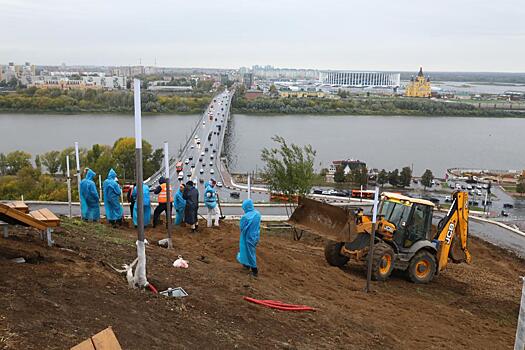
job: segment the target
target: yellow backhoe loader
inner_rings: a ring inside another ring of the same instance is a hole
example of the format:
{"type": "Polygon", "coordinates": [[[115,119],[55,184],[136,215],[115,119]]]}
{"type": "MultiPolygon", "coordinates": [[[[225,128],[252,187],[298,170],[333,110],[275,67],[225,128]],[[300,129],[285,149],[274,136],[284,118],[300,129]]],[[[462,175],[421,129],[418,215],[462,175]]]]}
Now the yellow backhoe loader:
{"type": "MultiPolygon", "coordinates": [[[[394,269],[407,271],[410,280],[416,283],[428,283],[438,274],[445,269],[450,259],[454,263],[471,262],[471,256],[467,248],[468,238],[468,193],[461,191],[455,191],[452,197],[452,204],[446,216],[435,226],[432,222],[435,205],[429,201],[405,196],[397,193],[383,192],[379,203],[372,262],[372,279],[382,281],[387,280],[394,269]]],[[[327,239],[325,250],[325,258],[330,265],[341,267],[351,259],[358,261],[367,259],[373,224],[371,216],[363,214],[361,209],[356,210],[346,209],[306,198],[300,197],[297,207],[288,222],[297,229],[312,232],[327,239]]]]}

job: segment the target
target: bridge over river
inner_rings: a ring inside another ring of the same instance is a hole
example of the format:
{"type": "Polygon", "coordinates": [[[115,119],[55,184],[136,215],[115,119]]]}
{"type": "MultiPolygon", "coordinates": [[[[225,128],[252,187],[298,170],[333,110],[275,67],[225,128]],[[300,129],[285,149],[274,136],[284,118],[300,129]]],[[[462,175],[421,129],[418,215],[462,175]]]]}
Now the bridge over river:
{"type": "MultiPolygon", "coordinates": [[[[170,181],[175,190],[181,182],[185,183],[189,180],[195,182],[200,193],[204,193],[204,184],[212,178],[219,182],[217,189],[221,202],[239,202],[246,198],[248,194],[246,186],[238,185],[233,182],[227,168],[223,145],[231,114],[230,110],[233,91],[226,90],[215,96],[200,118],[195,127],[179,152],[170,158],[170,181]],[[177,163],[182,163],[182,169],[177,170],[177,163]],[[239,197],[235,197],[235,193],[239,193],[239,197]]],[[[257,202],[265,202],[269,200],[269,196],[267,192],[254,189],[251,194],[251,198],[257,202]]],[[[165,174],[164,168],[160,170],[144,181],[151,187],[158,185],[159,178],[165,174]]]]}

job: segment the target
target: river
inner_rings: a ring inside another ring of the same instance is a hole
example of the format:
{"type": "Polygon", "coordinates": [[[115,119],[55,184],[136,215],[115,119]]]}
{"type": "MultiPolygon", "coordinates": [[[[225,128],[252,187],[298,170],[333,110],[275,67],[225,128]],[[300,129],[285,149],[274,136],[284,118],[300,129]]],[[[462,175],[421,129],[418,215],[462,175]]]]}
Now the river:
{"type": "MultiPolygon", "coordinates": [[[[289,142],[300,144],[310,144],[317,150],[316,167],[327,167],[332,160],[351,158],[363,160],[371,167],[390,169],[413,165],[415,175],[420,175],[428,167],[438,176],[442,176],[447,167],[466,167],[500,169],[525,169],[525,158],[522,153],[525,148],[525,119],[511,118],[412,117],[400,116],[326,116],[305,115],[261,116],[234,115],[231,124],[231,133],[228,139],[228,148],[231,154],[231,168],[235,171],[242,172],[261,167],[260,155],[262,148],[272,146],[271,136],[276,135],[284,136],[289,142]]],[[[24,150],[34,155],[55,149],[59,150],[72,145],[77,140],[83,148],[96,143],[111,144],[120,137],[133,135],[133,117],[126,115],[83,114],[78,115],[26,114],[0,114],[0,152],[6,153],[15,150],[24,150]]],[[[169,141],[171,150],[175,151],[197,122],[199,115],[158,115],[143,117],[143,136],[157,149],[165,140],[169,141]]]]}

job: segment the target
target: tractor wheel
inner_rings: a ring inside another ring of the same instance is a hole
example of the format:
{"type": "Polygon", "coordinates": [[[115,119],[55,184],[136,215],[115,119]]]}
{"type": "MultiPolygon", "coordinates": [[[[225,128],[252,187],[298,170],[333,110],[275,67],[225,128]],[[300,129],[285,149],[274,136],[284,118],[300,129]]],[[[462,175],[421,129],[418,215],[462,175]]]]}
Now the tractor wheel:
{"type": "Polygon", "coordinates": [[[422,250],[415,254],[413,258],[410,261],[408,272],[409,277],[412,282],[420,284],[429,283],[433,278],[436,272],[436,262],[435,257],[430,251],[422,250]]]}
{"type": "Polygon", "coordinates": [[[392,247],[385,243],[382,242],[375,245],[372,258],[372,278],[377,281],[386,281],[392,273],[394,267],[394,263],[395,255],[392,247]]]}
{"type": "Polygon", "coordinates": [[[330,264],[328,265],[334,266],[341,267],[347,264],[350,258],[341,254],[340,251],[345,242],[328,241],[325,246],[325,250],[324,250],[326,261],[330,264]]]}

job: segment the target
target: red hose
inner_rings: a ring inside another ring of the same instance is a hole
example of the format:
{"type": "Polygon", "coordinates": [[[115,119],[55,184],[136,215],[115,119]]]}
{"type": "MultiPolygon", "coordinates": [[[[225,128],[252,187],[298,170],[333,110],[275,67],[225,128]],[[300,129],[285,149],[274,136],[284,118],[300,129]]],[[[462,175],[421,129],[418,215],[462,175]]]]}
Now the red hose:
{"type": "Polygon", "coordinates": [[[150,290],[155,294],[158,294],[158,290],[150,283],[147,284],[147,285],[150,290]]]}
{"type": "Polygon", "coordinates": [[[284,311],[315,311],[315,309],[311,307],[303,305],[289,304],[284,303],[280,301],[272,300],[260,300],[244,296],[244,300],[260,305],[284,311]]]}

